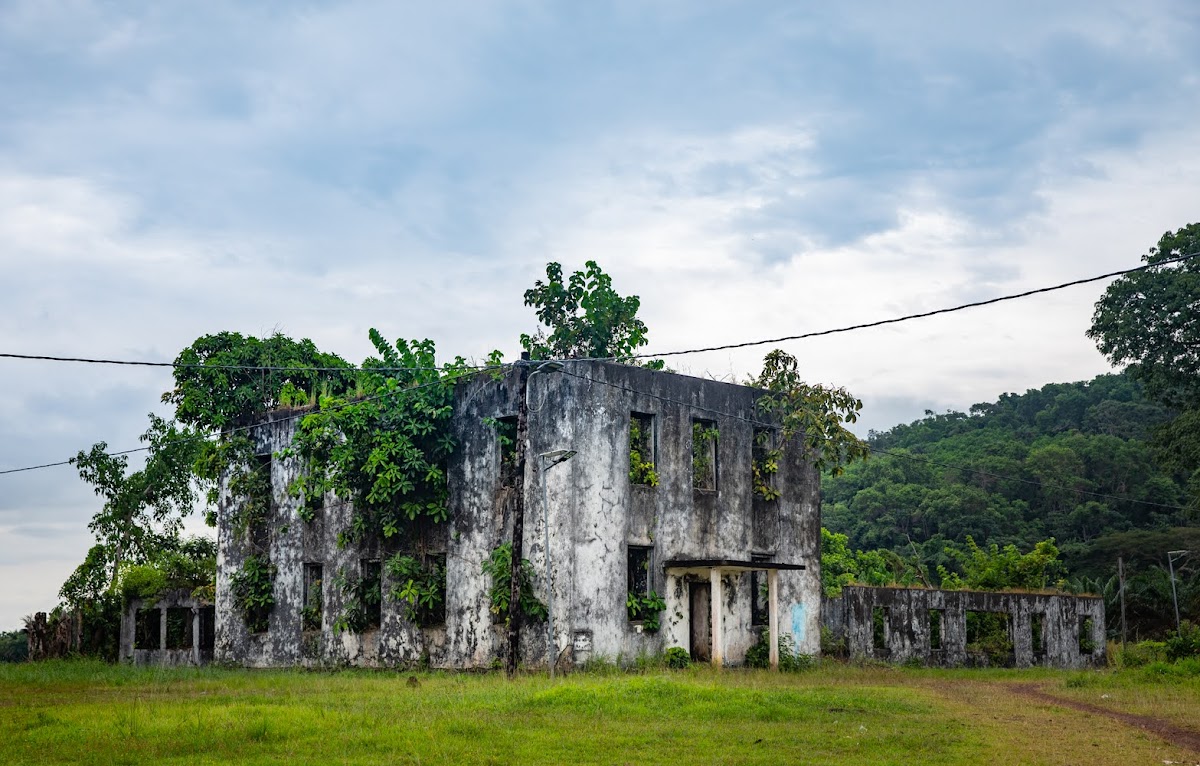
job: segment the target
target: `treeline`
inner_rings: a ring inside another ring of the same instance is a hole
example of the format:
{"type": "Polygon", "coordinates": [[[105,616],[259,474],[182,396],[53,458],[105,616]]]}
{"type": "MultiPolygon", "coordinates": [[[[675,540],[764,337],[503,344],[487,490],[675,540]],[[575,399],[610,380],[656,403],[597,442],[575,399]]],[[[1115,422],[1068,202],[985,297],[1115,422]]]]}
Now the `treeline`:
{"type": "Polygon", "coordinates": [[[1058,585],[1080,591],[1101,592],[1110,597],[1110,630],[1119,628],[1116,574],[1118,555],[1127,561],[1127,613],[1132,631],[1154,636],[1175,626],[1166,553],[1170,550],[1194,551],[1176,562],[1180,608],[1184,618],[1200,615],[1200,529],[1186,476],[1163,469],[1157,461],[1152,439],[1177,414],[1143,396],[1140,385],[1124,375],[1103,375],[1089,382],[1048,385],[1021,395],[1005,394],[994,403],[976,404],[967,412],[928,413],[924,419],[869,436],[871,459],[850,465],[842,475],[823,479],[823,523],[833,532],[845,534],[852,549],[886,552],[897,579],[939,581],[938,568],[950,573],[960,571],[969,536],[981,545],[1032,551],[1039,542],[1054,538],[1066,569],[1058,585]]]}

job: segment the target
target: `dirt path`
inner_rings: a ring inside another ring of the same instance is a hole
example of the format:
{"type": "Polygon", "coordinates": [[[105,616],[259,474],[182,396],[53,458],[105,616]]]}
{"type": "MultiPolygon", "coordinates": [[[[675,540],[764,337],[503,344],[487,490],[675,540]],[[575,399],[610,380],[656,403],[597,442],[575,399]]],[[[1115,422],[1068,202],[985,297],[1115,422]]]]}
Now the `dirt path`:
{"type": "Polygon", "coordinates": [[[1152,733],[1177,746],[1189,749],[1200,755],[1200,733],[1183,729],[1161,719],[1116,711],[1111,709],[1071,699],[1056,696],[1045,691],[1038,684],[1013,684],[1005,686],[1012,692],[1052,704],[1110,718],[1126,725],[1152,733]]]}

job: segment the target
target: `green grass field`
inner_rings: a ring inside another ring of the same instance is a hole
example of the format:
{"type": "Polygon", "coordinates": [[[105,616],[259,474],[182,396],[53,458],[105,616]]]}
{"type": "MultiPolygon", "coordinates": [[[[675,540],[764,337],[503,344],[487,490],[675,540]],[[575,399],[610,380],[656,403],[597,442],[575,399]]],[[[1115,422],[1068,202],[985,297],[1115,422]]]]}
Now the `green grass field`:
{"type": "Polygon", "coordinates": [[[1200,677],[1156,679],[1133,672],[944,671],[826,666],[810,673],[778,675],[760,671],[654,671],[641,674],[577,674],[554,680],[525,675],[512,682],[497,674],[418,673],[415,687],[406,673],[140,669],[79,661],[0,666],[0,763],[18,763],[287,763],[291,764],[464,763],[728,764],[837,763],[906,764],[975,763],[1200,764],[1200,753],[1094,711],[1082,711],[1024,694],[1029,688],[1114,711],[1153,716],[1200,738],[1200,677]]]}

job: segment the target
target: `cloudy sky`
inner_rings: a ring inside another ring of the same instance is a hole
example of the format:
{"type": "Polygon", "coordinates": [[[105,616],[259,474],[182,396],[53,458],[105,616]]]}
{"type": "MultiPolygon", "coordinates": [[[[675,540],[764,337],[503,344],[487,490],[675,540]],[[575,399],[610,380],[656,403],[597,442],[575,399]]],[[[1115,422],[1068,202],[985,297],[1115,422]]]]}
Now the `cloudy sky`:
{"type": "MultiPolygon", "coordinates": [[[[366,333],[435,339],[445,353],[481,358],[494,347],[515,355],[518,335],[536,322],[521,295],[553,259],[570,270],[597,259],[622,293],[641,295],[653,352],[788,335],[953,305],[1129,267],[1164,232],[1200,218],[1200,7],[1193,2],[921,3],[674,2],[162,3],[0,0],[0,352],[168,360],[201,334],[226,330],[262,335],[277,329],[358,362],[371,351],[366,333]]],[[[1086,379],[1109,368],[1083,334],[1103,285],[1090,285],[990,308],[783,346],[801,359],[808,380],[846,386],[865,401],[862,432],[1053,382],[1086,379]]],[[[133,447],[171,378],[162,370],[0,360],[0,469],[62,460],[102,439],[115,449],[133,447]]],[[[0,630],[55,604],[57,589],[92,543],[86,525],[98,504],[69,466],[0,477],[0,630]]],[[[755,371],[766,348],[676,358],[679,370],[730,379],[755,371]]]]}

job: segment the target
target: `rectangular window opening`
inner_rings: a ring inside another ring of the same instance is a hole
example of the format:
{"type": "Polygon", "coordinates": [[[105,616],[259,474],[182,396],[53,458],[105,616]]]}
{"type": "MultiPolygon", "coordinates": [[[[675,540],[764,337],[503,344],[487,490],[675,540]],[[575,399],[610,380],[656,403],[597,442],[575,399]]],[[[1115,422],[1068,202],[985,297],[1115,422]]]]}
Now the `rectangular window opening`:
{"type": "Polygon", "coordinates": [[[718,453],[717,446],[719,433],[716,422],[711,420],[692,419],[692,451],[693,487],[698,490],[715,491],[718,487],[718,453]]]}
{"type": "Polygon", "coordinates": [[[1044,614],[1035,612],[1031,614],[1030,626],[1031,632],[1031,650],[1036,659],[1043,656],[1045,652],[1044,639],[1044,614]]]}
{"type": "Polygon", "coordinates": [[[193,648],[193,626],[192,621],[193,613],[191,608],[184,607],[166,608],[166,648],[170,650],[180,650],[193,648]]]}
{"type": "Polygon", "coordinates": [[[500,477],[502,486],[515,486],[517,475],[518,454],[517,443],[518,417],[514,416],[495,418],[495,424],[499,453],[500,477]]]}
{"type": "Polygon", "coordinates": [[[243,517],[246,521],[251,546],[258,552],[267,552],[269,548],[269,522],[273,506],[272,463],[272,454],[255,455],[249,467],[249,473],[244,477],[245,485],[245,504],[243,510],[243,517]]]}
{"type": "MultiPolygon", "coordinates": [[[[751,575],[751,626],[763,626],[769,624],[769,605],[768,572],[764,570],[752,570],[751,575]]],[[[764,563],[772,561],[773,556],[765,554],[751,554],[752,563],[764,563]]]]}
{"type": "Polygon", "coordinates": [[[142,650],[158,650],[160,647],[161,611],[156,608],[138,610],[135,617],[135,649],[142,650]]]}
{"type": "Polygon", "coordinates": [[[1007,613],[1000,612],[966,611],[966,649],[970,663],[977,666],[994,667],[1010,667],[1015,664],[1014,646],[1012,641],[1011,616],[1007,613]]]}
{"type": "Polygon", "coordinates": [[[215,644],[215,607],[209,606],[200,608],[199,612],[200,642],[199,648],[203,651],[213,651],[215,644]]]}
{"type": "Polygon", "coordinates": [[[425,569],[432,573],[439,596],[433,605],[422,608],[420,615],[420,627],[432,627],[444,625],[446,621],[446,565],[447,557],[445,553],[430,553],[425,556],[425,569]]]}
{"type": "Polygon", "coordinates": [[[360,563],[361,581],[358,595],[364,612],[366,630],[376,629],[380,627],[381,621],[382,592],[381,563],[379,559],[362,559],[360,563]]]}
{"type": "Polygon", "coordinates": [[[929,638],[931,651],[940,651],[944,649],[942,635],[943,637],[943,610],[937,609],[929,609],[929,638]]]}
{"type": "Polygon", "coordinates": [[[629,444],[630,466],[629,476],[632,484],[647,486],[658,486],[658,475],[656,469],[656,455],[655,420],[653,415],[636,412],[632,412],[630,418],[630,431],[629,444]]]}
{"type": "Polygon", "coordinates": [[[651,574],[650,570],[653,551],[652,547],[629,545],[627,553],[627,577],[628,581],[627,604],[627,612],[629,621],[639,621],[645,618],[643,602],[651,592],[651,574]]]}
{"type": "Polygon", "coordinates": [[[1078,646],[1080,654],[1089,655],[1096,651],[1097,643],[1093,637],[1094,627],[1094,623],[1091,617],[1082,617],[1079,619],[1078,632],[1078,646]]]}
{"type": "Polygon", "coordinates": [[[303,599],[301,611],[302,630],[307,631],[321,630],[323,615],[323,565],[319,563],[304,563],[303,568],[303,599]]]}
{"type": "Polygon", "coordinates": [[[890,611],[888,607],[877,607],[872,608],[872,642],[873,656],[878,659],[885,659],[888,655],[888,640],[890,611]]]}
{"type": "Polygon", "coordinates": [[[753,493],[756,498],[768,501],[776,500],[780,495],[777,489],[776,475],[778,468],[778,455],[775,448],[775,441],[776,435],[774,429],[764,428],[756,428],[753,433],[752,456],[752,481],[753,493]]]}

